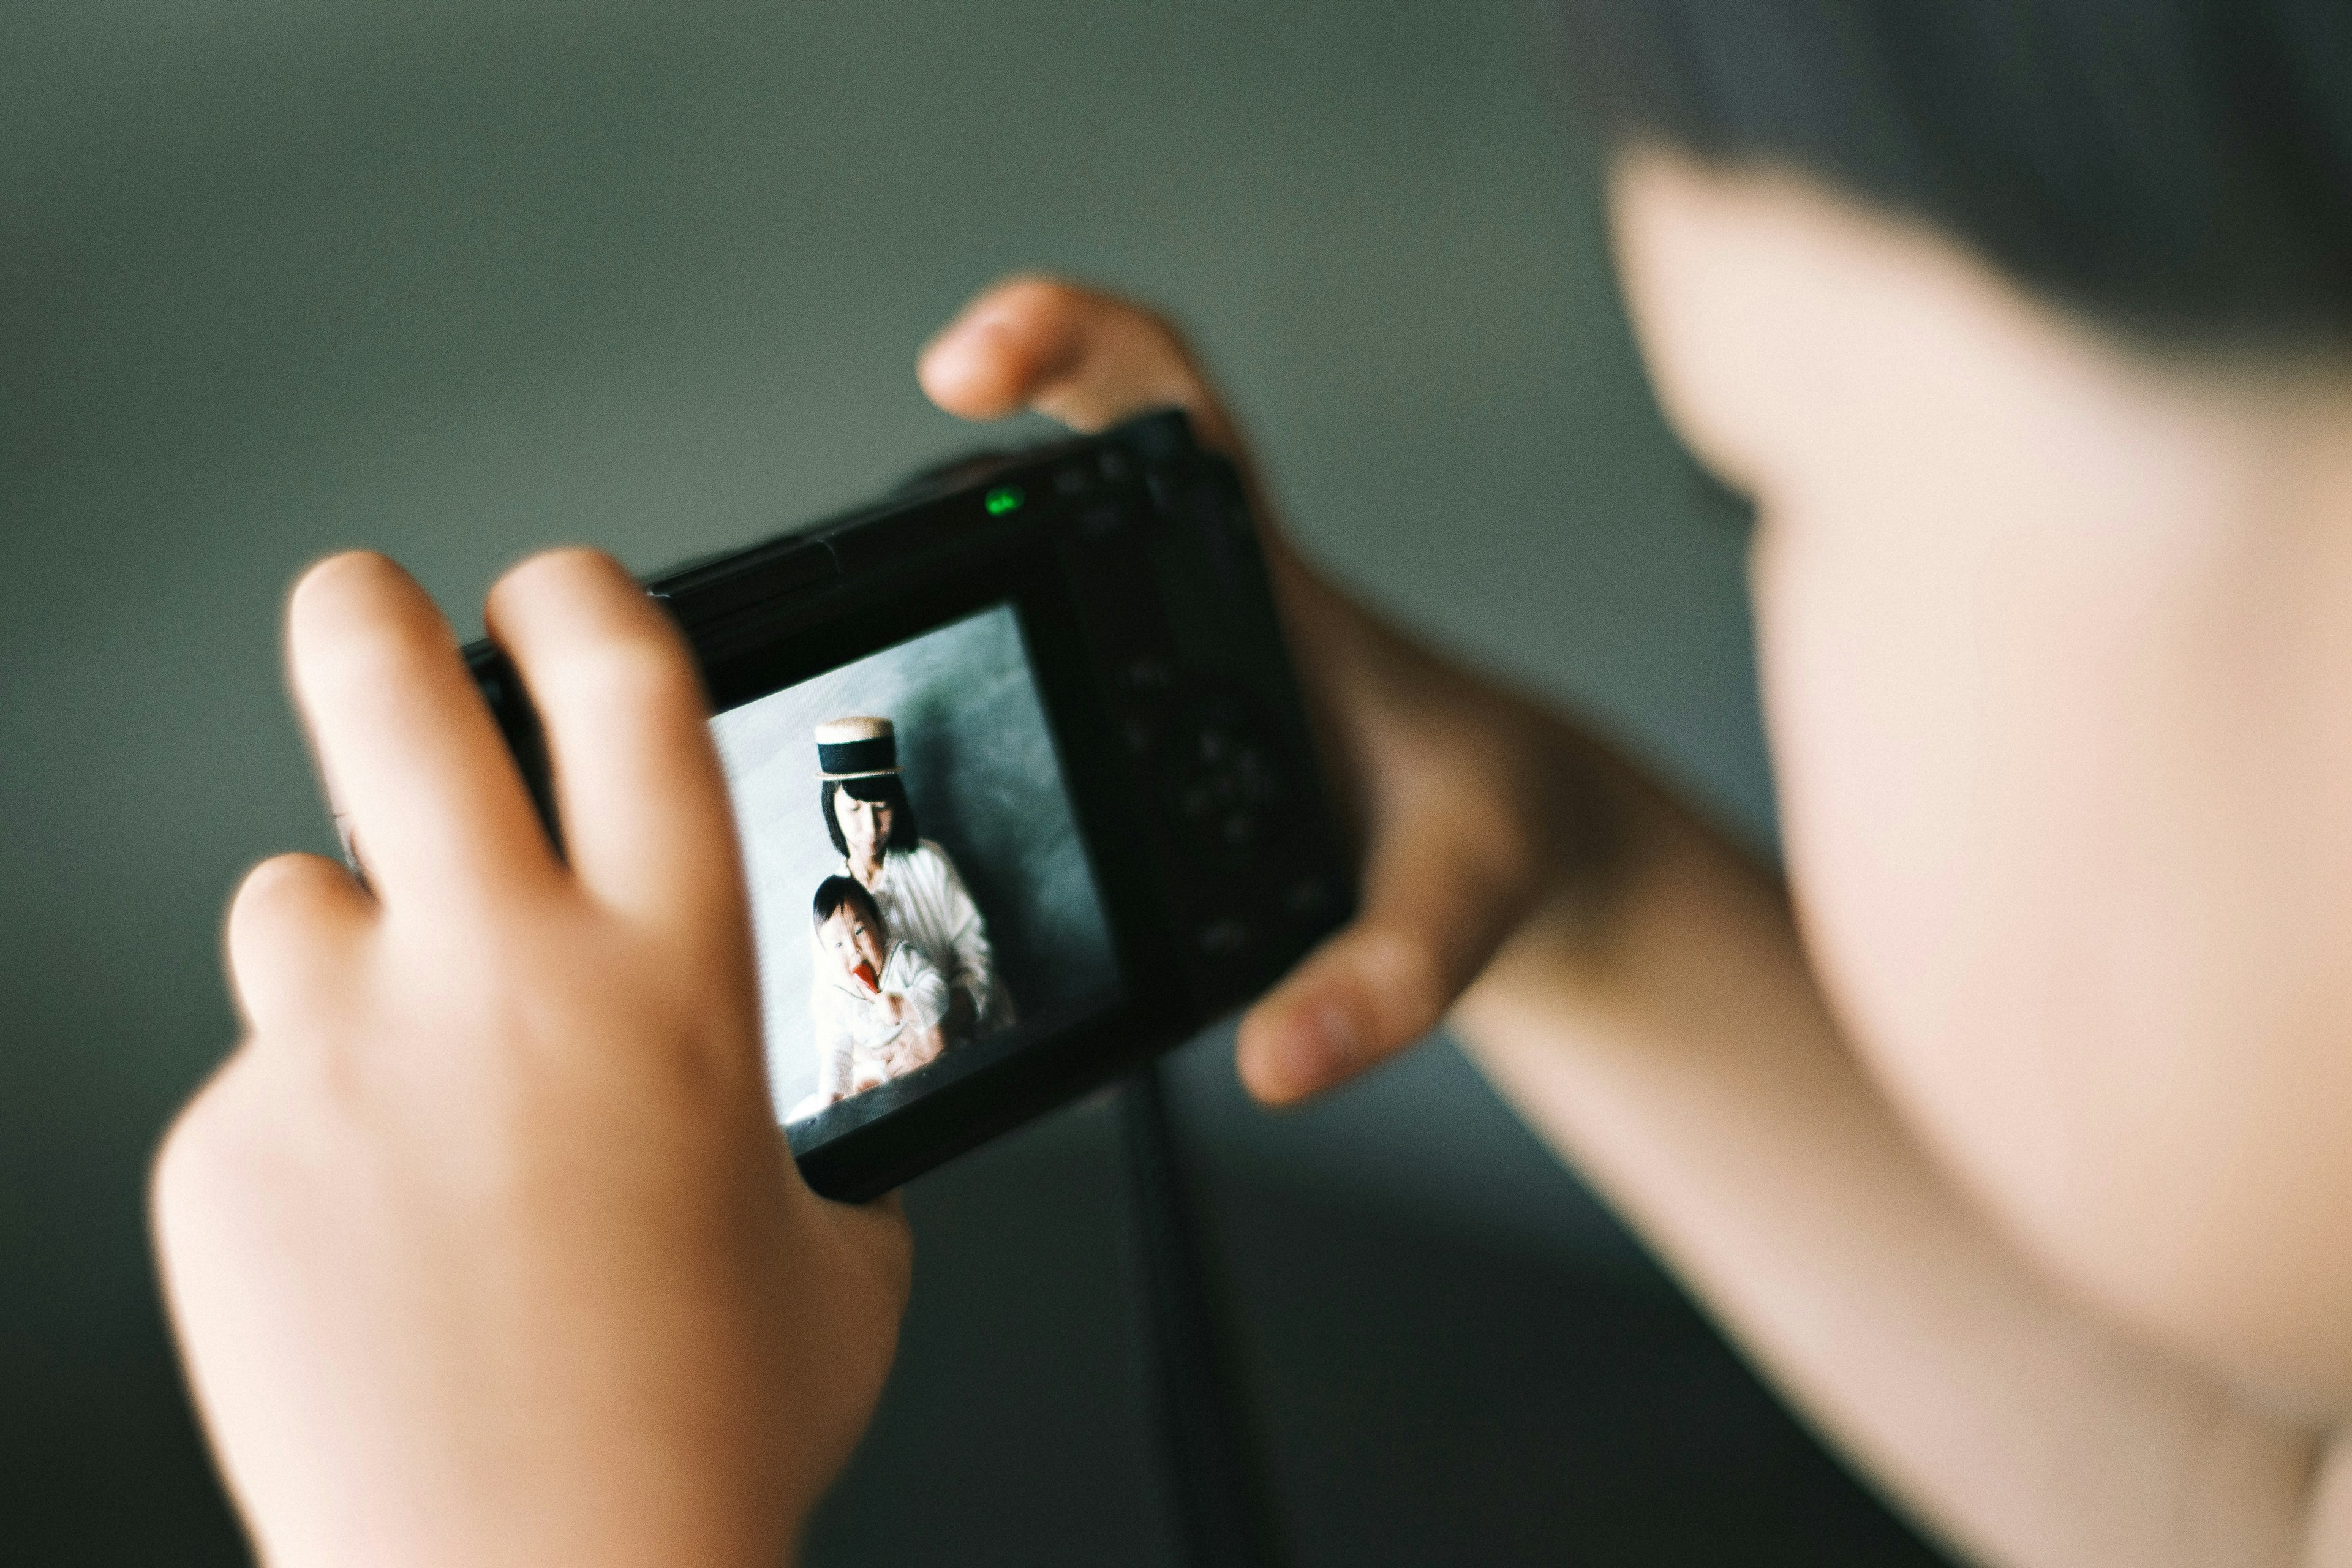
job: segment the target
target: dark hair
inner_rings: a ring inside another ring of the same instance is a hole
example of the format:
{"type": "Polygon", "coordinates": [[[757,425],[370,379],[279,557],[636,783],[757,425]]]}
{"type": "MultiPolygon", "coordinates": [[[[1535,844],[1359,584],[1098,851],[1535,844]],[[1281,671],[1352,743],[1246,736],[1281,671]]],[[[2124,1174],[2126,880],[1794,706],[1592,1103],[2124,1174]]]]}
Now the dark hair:
{"type": "Polygon", "coordinates": [[[884,774],[872,777],[824,782],[821,791],[821,812],[829,836],[836,850],[846,858],[849,848],[834,809],[836,792],[845,792],[855,799],[885,805],[892,812],[891,833],[884,847],[885,852],[905,852],[917,847],[920,840],[913,808],[906,794],[900,774],[884,774]]]}
{"type": "Polygon", "coordinates": [[[1663,142],[1716,163],[1784,164],[1944,230],[2032,289],[2137,336],[2178,343],[2340,350],[2352,342],[2352,8],[2336,0],[1564,0],[1570,69],[1606,140],[1663,142]]]}
{"type": "Polygon", "coordinates": [[[878,935],[887,935],[887,927],[870,891],[853,878],[836,875],[824,879],[816,889],[813,903],[813,924],[820,927],[845,905],[864,918],[878,935]]]}

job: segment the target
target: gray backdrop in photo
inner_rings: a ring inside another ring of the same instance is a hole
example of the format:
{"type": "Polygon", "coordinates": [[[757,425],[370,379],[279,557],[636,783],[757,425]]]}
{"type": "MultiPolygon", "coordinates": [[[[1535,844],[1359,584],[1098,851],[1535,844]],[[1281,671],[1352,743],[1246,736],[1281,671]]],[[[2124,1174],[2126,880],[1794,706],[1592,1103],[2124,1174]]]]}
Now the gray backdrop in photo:
{"type": "Polygon", "coordinates": [[[815,1068],[808,1002],[811,977],[810,905],[816,884],[840,866],[821,816],[813,729],[824,720],[863,713],[893,720],[905,782],[923,837],[938,842],[954,862],[988,925],[1001,978],[1024,1013],[1035,1013],[1115,984],[1116,968],[1103,916],[1013,608],[1008,605],[982,612],[719,716],[713,725],[730,783],[751,884],[772,1088],[780,1113],[814,1089],[815,1068]]]}

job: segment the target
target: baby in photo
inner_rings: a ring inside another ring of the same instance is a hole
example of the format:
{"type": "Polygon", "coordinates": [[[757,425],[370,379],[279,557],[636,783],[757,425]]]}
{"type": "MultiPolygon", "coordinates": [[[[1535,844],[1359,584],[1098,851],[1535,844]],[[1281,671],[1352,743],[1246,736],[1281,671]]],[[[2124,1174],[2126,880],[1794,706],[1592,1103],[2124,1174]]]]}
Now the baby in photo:
{"type": "Polygon", "coordinates": [[[814,994],[819,1074],[815,1100],[820,1104],[836,1102],[922,1067],[937,1058],[945,1045],[941,1027],[950,1002],[947,980],[914,943],[893,939],[873,895],[852,877],[825,878],[815,891],[813,911],[817,944],[835,967],[814,994]]]}

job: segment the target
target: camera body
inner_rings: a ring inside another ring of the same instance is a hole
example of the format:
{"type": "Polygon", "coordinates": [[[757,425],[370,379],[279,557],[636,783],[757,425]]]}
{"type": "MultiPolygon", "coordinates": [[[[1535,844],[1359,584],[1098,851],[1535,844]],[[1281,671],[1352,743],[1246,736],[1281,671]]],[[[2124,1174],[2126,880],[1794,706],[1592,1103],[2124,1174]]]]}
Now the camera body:
{"type": "MultiPolygon", "coordinates": [[[[959,460],[873,506],[653,577],[646,585],[680,626],[702,671],[745,845],[777,1108],[807,1180],[828,1196],[862,1200],[1129,1069],[1251,999],[1349,917],[1353,884],[1286,648],[1254,520],[1234,466],[1198,446],[1182,414],[1137,418],[1097,436],[959,460]],[[834,920],[822,913],[840,877],[872,884],[834,920]],[[848,945],[862,909],[877,929],[865,965],[848,945]],[[879,819],[893,837],[877,850],[857,838],[879,819]]],[[[467,659],[559,845],[545,750],[522,683],[501,652],[483,642],[467,659]]]]}

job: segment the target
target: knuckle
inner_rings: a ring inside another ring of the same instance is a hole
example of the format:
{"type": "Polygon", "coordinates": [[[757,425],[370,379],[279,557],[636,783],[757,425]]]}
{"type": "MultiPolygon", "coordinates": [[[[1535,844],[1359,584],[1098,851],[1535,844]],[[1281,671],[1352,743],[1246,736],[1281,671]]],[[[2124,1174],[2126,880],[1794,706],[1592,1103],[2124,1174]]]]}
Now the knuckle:
{"type": "Polygon", "coordinates": [[[321,932],[321,877],[344,875],[312,857],[290,853],[264,861],[248,871],[231,900],[226,919],[226,940],[231,962],[242,976],[261,961],[315,940],[321,932]]]}
{"type": "Polygon", "coordinates": [[[265,862],[249,872],[231,901],[224,921],[223,946],[231,989],[250,1028],[265,1033],[286,1022],[310,1015],[319,1004],[348,990],[364,901],[343,868],[308,855],[287,855],[265,862]]]}
{"type": "Polygon", "coordinates": [[[207,1100],[202,1091],[172,1120],[157,1147],[150,1173],[151,1203],[160,1215],[174,1206],[206,1158],[203,1113],[207,1100]]]}
{"type": "Polygon", "coordinates": [[[168,1236],[183,1228],[189,1215],[208,1204],[219,1188],[231,1160],[231,1131],[224,1099],[233,1093],[236,1058],[233,1058],[179,1110],[159,1142],[149,1173],[149,1205],[159,1233],[168,1236]]]}
{"type": "Polygon", "coordinates": [[[249,872],[232,899],[225,919],[224,940],[232,978],[241,990],[250,986],[258,958],[277,947],[283,904],[282,879],[265,864],[249,872]]]}
{"type": "Polygon", "coordinates": [[[233,925],[264,921],[308,889],[315,863],[309,857],[291,853],[267,858],[247,870],[232,899],[229,916],[233,925]]]}

